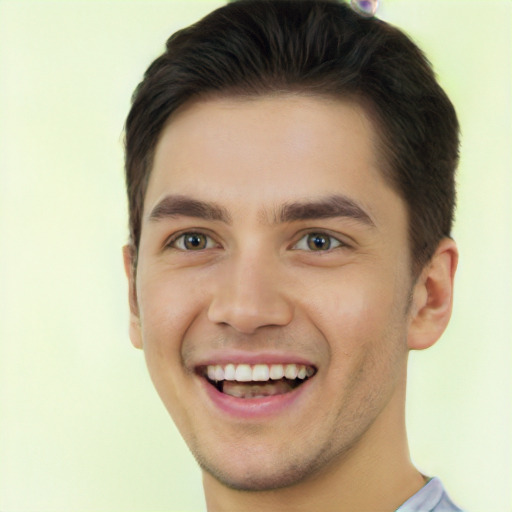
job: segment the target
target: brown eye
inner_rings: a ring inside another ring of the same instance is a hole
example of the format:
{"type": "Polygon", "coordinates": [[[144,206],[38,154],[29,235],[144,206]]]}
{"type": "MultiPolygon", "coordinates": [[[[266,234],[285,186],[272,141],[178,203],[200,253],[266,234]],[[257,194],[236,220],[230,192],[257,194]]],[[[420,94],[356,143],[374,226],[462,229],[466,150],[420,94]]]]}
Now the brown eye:
{"type": "Polygon", "coordinates": [[[312,234],[307,235],[307,244],[309,248],[313,251],[325,251],[331,249],[331,237],[321,234],[312,233],[312,234]]]}
{"type": "Polygon", "coordinates": [[[199,234],[188,234],[184,235],[184,245],[187,250],[197,250],[204,249],[207,244],[207,239],[205,235],[199,234]]]}
{"type": "Polygon", "coordinates": [[[203,233],[189,232],[181,235],[171,242],[170,246],[183,251],[197,251],[210,248],[215,246],[215,244],[211,238],[203,233]]]}
{"type": "Polygon", "coordinates": [[[294,246],[292,249],[313,252],[326,252],[332,249],[345,246],[345,244],[338,239],[328,234],[320,232],[313,232],[303,236],[294,246]]]}

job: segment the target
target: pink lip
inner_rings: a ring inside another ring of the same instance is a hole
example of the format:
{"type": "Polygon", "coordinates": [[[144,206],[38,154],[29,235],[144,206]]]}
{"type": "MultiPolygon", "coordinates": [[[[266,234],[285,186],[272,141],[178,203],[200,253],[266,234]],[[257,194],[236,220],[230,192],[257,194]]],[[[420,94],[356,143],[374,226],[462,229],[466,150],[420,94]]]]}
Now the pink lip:
{"type": "Polygon", "coordinates": [[[203,387],[211,403],[218,410],[222,413],[238,419],[262,419],[281,414],[286,411],[307,392],[310,387],[312,379],[308,380],[288,393],[260,398],[250,398],[246,399],[234,397],[223,393],[219,391],[204,378],[197,377],[201,379],[203,387]]]}

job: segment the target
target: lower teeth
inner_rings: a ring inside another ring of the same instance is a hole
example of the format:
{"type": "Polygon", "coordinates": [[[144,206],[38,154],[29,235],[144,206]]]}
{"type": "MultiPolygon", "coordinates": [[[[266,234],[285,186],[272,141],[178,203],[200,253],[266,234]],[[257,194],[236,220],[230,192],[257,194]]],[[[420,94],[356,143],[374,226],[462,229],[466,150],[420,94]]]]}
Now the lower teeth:
{"type": "Polygon", "coordinates": [[[215,384],[218,390],[228,395],[239,398],[258,398],[278,395],[288,393],[304,381],[289,380],[284,378],[277,381],[271,381],[263,383],[242,383],[234,381],[222,381],[215,384]]]}

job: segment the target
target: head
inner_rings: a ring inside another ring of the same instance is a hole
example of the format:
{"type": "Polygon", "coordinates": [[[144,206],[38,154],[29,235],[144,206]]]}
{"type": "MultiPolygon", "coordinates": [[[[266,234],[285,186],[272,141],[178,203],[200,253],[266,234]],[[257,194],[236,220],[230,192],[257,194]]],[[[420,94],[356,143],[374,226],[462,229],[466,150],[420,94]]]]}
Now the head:
{"type": "Polygon", "coordinates": [[[142,210],[156,145],[163,128],[178,108],[195,99],[212,96],[257,97],[286,91],[353,101],[361,106],[377,128],[376,148],[383,177],[400,195],[407,204],[412,275],[417,274],[429,260],[442,237],[450,236],[455,206],[455,171],[458,161],[458,121],[452,104],[436,80],[430,65],[422,51],[401,31],[375,18],[363,18],[346,5],[333,1],[241,0],[214,11],[198,23],[176,33],[168,39],[166,52],[152,63],[134,94],[132,107],[126,123],[126,172],[129,206],[131,243],[136,254],[139,245],[142,210]]]}
{"type": "Polygon", "coordinates": [[[133,344],[143,349],[155,386],[201,466],[223,484],[236,489],[261,490],[291,486],[340,463],[364,445],[371,456],[401,435],[407,354],[409,348],[425,348],[439,337],[449,318],[456,251],[449,238],[454,208],[454,172],[457,160],[458,126],[453,107],[438,84],[424,55],[403,33],[378,20],[362,18],[345,5],[327,1],[242,0],[223,7],[169,39],[166,52],[151,65],[136,91],[126,126],[126,171],[130,213],[130,243],[125,252],[125,265],[130,281],[133,344]]]}

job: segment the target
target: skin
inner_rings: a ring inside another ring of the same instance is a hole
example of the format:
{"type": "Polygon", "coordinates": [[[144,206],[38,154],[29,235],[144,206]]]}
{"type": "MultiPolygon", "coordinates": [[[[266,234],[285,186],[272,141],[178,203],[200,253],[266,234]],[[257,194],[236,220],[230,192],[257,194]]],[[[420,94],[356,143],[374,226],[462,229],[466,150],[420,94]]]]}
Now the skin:
{"type": "Polygon", "coordinates": [[[130,285],[131,343],[144,350],[148,369],[158,393],[202,468],[208,511],[247,510],[393,511],[422,487],[424,479],[409,461],[404,418],[405,390],[408,350],[428,348],[440,337],[450,317],[457,250],[452,240],[443,239],[431,261],[416,280],[411,277],[406,204],[381,176],[374,146],[376,131],[362,109],[353,103],[318,97],[285,94],[251,99],[216,98],[189,103],[174,115],[161,134],[146,195],[137,268],[134,273],[130,248],[124,248],[125,266],[130,285]],[[214,405],[205,391],[205,380],[195,372],[198,365],[232,354],[263,354],[304,359],[318,370],[292,405],[265,417],[235,418],[214,405]],[[350,214],[320,218],[279,218],[285,204],[324,201],[334,194],[347,198],[368,216],[363,220],[350,214]],[[150,216],[168,195],[216,204],[214,218],[199,218],[188,208],[150,216]],[[182,233],[201,233],[208,245],[198,250],[183,245],[182,233]],[[330,249],[312,250],[307,243],[309,233],[321,233],[331,241],[330,249]]]}

